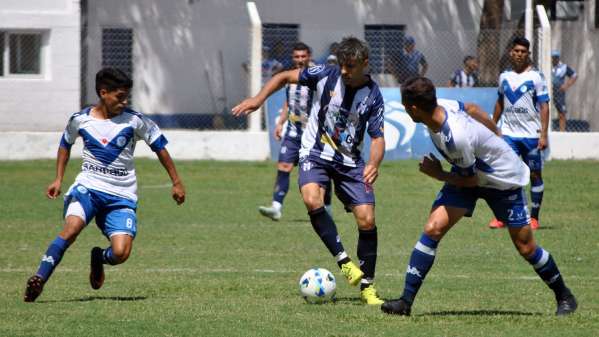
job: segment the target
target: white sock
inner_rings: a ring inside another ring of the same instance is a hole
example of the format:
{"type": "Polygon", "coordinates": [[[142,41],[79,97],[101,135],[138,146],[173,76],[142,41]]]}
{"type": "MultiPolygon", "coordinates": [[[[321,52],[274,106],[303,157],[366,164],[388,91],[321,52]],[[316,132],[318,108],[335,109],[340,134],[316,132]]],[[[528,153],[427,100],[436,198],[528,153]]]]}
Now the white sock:
{"type": "Polygon", "coordinates": [[[278,211],[281,211],[282,207],[282,204],[276,201],[272,201],[272,207],[278,211]]]}
{"type": "Polygon", "coordinates": [[[346,252],[344,251],[340,252],[336,257],[337,262],[338,262],[344,259],[348,258],[348,256],[346,252]]]}

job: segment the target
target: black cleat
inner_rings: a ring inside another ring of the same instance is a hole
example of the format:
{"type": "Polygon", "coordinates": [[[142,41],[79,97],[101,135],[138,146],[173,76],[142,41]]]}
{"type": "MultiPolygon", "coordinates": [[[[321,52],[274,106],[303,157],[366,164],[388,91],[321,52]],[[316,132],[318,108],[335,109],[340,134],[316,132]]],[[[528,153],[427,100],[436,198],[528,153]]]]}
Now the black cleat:
{"type": "Polygon", "coordinates": [[[410,316],[411,312],[411,306],[408,302],[401,298],[400,299],[385,301],[381,306],[381,310],[388,314],[392,314],[404,316],[410,316]]]}
{"type": "Polygon", "coordinates": [[[575,296],[568,290],[566,295],[562,298],[557,300],[557,309],[556,314],[557,316],[561,316],[571,314],[575,312],[577,308],[577,302],[575,296]]]}
{"type": "Polygon", "coordinates": [[[90,276],[89,274],[90,285],[94,289],[100,289],[102,286],[105,278],[103,264],[103,252],[102,248],[98,247],[94,247],[91,251],[90,276]]]}
{"type": "Polygon", "coordinates": [[[28,279],[24,296],[24,302],[34,302],[38,296],[42,293],[45,282],[40,276],[34,275],[28,279]]]}

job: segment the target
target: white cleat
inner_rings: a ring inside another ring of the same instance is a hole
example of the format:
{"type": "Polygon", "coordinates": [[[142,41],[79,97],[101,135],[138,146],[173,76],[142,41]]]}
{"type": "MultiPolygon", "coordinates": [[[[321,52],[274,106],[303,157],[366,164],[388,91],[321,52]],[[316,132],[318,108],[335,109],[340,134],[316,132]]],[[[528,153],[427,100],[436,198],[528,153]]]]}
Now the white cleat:
{"type": "Polygon", "coordinates": [[[275,221],[277,221],[281,218],[282,214],[280,210],[273,207],[260,206],[259,209],[260,214],[271,219],[275,221]]]}

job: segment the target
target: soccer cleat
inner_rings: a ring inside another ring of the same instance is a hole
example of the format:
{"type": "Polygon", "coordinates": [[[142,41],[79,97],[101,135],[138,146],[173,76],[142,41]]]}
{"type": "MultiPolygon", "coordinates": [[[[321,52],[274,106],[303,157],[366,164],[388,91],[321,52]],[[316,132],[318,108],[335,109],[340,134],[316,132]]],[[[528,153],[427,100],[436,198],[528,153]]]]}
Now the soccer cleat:
{"type": "Polygon", "coordinates": [[[281,218],[282,214],[281,211],[271,206],[271,207],[264,206],[260,206],[259,209],[260,214],[271,219],[275,221],[277,221],[281,218]]]}
{"type": "Polygon", "coordinates": [[[365,288],[361,290],[361,299],[363,303],[370,305],[380,305],[384,303],[384,302],[378,295],[376,290],[374,286],[374,284],[370,284],[365,288]]]}
{"type": "Polygon", "coordinates": [[[364,274],[356,264],[355,264],[351,261],[341,265],[341,271],[343,274],[347,279],[350,284],[350,285],[355,286],[359,284],[364,274]]]}
{"type": "Polygon", "coordinates": [[[540,226],[540,225],[537,219],[533,218],[531,218],[530,223],[531,229],[533,230],[537,230],[540,226]]]}
{"type": "Polygon", "coordinates": [[[42,293],[45,282],[41,277],[37,275],[33,275],[28,279],[25,292],[24,299],[25,302],[34,302],[38,296],[42,293]]]}
{"type": "Polygon", "coordinates": [[[93,289],[100,289],[104,282],[105,274],[104,276],[103,259],[103,252],[102,248],[98,247],[94,247],[91,251],[91,255],[90,272],[89,276],[90,284],[93,289]]]}
{"type": "Polygon", "coordinates": [[[498,220],[495,218],[491,220],[488,226],[489,228],[496,229],[505,227],[505,224],[501,221],[498,220]]]}
{"type": "Polygon", "coordinates": [[[408,302],[401,298],[395,300],[385,301],[381,306],[381,310],[388,314],[392,314],[404,316],[411,316],[411,306],[408,302]]]}
{"type": "Polygon", "coordinates": [[[557,300],[557,307],[556,314],[557,316],[561,316],[571,314],[575,312],[577,308],[577,302],[575,297],[568,289],[566,297],[565,295],[562,299],[557,300]]]}

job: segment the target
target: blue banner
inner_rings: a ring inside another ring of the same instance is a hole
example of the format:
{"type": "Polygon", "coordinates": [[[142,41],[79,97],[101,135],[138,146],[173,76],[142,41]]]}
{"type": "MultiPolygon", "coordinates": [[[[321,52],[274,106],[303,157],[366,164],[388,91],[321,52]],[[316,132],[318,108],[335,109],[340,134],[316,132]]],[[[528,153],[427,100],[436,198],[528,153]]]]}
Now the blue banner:
{"type": "MultiPolygon", "coordinates": [[[[401,102],[401,96],[399,88],[380,88],[385,102],[385,139],[386,145],[385,160],[412,159],[418,159],[430,152],[434,153],[440,158],[429,137],[427,128],[422,124],[417,124],[412,121],[401,102]]],[[[492,114],[497,98],[497,88],[437,88],[437,97],[457,100],[467,103],[474,103],[478,105],[487,113],[492,114]]],[[[274,128],[285,99],[285,90],[280,90],[271,96],[266,103],[268,114],[268,120],[267,124],[269,133],[271,157],[276,162],[281,142],[274,140],[274,128]]],[[[363,145],[363,156],[367,161],[369,152],[370,140],[367,133],[363,145]]]]}

